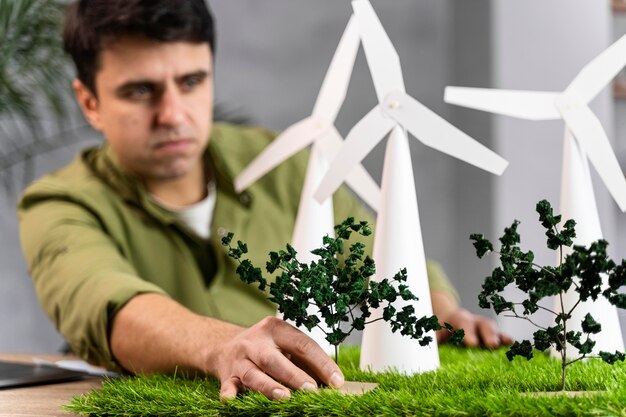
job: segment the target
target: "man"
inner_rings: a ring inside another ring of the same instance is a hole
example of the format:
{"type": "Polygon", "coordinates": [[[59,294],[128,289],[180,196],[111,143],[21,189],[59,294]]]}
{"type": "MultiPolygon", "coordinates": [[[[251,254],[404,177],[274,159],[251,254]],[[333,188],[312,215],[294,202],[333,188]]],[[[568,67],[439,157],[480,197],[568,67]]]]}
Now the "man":
{"type": "MultiPolygon", "coordinates": [[[[234,263],[219,246],[219,229],[232,230],[251,247],[251,260],[259,266],[268,251],[280,247],[291,237],[307,155],[302,154],[285,163],[241,195],[233,191],[232,180],[273,138],[263,130],[214,124],[212,120],[213,22],[203,0],[79,0],[68,8],[64,36],[65,48],[75,62],[78,76],[73,85],[78,102],[88,122],[105,136],[106,145],[83,152],[73,163],[35,183],[25,192],[19,207],[22,246],[42,305],[75,352],[93,363],[134,372],[173,371],[176,367],[217,376],[221,383],[221,396],[229,399],[245,388],[258,391],[273,399],[289,398],[291,389],[313,390],[321,383],[339,387],[344,383],[341,371],[310,338],[283,321],[273,318],[274,307],[255,289],[237,280],[234,263]]],[[[461,310],[445,277],[431,263],[429,271],[434,310],[441,318],[468,331],[467,344],[494,347],[510,341],[496,330],[492,322],[461,310]]],[[[335,195],[336,219],[369,216],[344,189],[335,195]]]]}

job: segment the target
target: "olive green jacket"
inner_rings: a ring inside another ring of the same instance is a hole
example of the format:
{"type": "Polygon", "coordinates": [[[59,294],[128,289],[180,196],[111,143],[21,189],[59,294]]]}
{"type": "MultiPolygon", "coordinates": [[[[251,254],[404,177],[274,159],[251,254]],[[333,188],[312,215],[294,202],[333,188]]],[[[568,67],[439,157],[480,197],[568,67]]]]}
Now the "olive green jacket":
{"type": "MultiPolygon", "coordinates": [[[[199,237],[171,213],[153,202],[140,182],[120,169],[107,146],[86,150],[72,163],[34,183],[24,193],[18,207],[22,247],[36,291],[44,309],[74,351],[90,362],[118,370],[108,342],[111,319],[126,302],[137,294],[151,292],[165,294],[195,312],[241,325],[248,326],[275,312],[275,308],[258,289],[239,280],[235,272],[236,262],[228,257],[225,248],[220,245],[220,236],[227,229],[250,247],[250,260],[257,266],[264,266],[269,251],[282,248],[291,238],[305,172],[307,153],[302,152],[279,166],[242,193],[234,192],[233,179],[275,136],[267,131],[216,123],[205,157],[205,165],[213,170],[217,194],[210,239],[206,241],[199,237]]],[[[350,216],[371,221],[371,215],[344,188],[333,197],[337,223],[350,216]]],[[[431,287],[454,292],[440,268],[430,262],[429,271],[431,287]]]]}

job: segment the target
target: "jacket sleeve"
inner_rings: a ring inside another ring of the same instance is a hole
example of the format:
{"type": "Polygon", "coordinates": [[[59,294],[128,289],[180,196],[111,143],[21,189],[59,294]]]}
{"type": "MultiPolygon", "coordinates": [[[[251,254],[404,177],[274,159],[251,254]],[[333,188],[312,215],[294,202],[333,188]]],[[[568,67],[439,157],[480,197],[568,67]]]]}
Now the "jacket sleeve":
{"type": "Polygon", "coordinates": [[[112,318],[121,307],[135,295],[148,292],[164,293],[160,288],[139,278],[134,269],[126,260],[104,230],[96,215],[87,208],[75,202],[59,199],[49,199],[28,204],[28,199],[22,201],[19,210],[21,244],[37,295],[44,310],[70,345],[73,351],[89,362],[112,369],[119,370],[109,348],[109,332],[112,318]]]}
{"type": "MultiPolygon", "coordinates": [[[[333,198],[333,202],[335,210],[335,223],[338,224],[349,217],[354,217],[356,221],[365,220],[372,225],[375,233],[374,214],[350,192],[344,184],[335,194],[333,198]]],[[[460,299],[456,290],[450,281],[439,263],[430,259],[426,259],[430,291],[443,291],[449,294],[459,303],[460,299]]],[[[366,253],[371,256],[373,249],[374,233],[367,237],[360,236],[360,240],[366,245],[366,253]]]]}

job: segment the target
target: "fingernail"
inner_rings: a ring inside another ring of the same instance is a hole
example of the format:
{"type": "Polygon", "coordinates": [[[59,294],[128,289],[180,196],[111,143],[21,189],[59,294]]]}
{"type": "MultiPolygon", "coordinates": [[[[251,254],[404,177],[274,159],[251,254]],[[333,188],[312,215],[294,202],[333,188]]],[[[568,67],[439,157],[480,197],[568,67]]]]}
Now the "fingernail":
{"type": "Polygon", "coordinates": [[[222,403],[233,399],[236,398],[236,395],[227,394],[225,395],[220,395],[220,402],[222,402],[222,403]]]}
{"type": "Polygon", "coordinates": [[[336,372],[334,373],[333,373],[330,379],[330,385],[337,388],[341,387],[343,385],[345,381],[343,375],[340,374],[336,372]]]}
{"type": "Polygon", "coordinates": [[[285,391],[280,389],[274,389],[272,393],[273,399],[278,400],[289,398],[289,394],[285,391]]]}
{"type": "Polygon", "coordinates": [[[229,386],[225,387],[223,385],[222,389],[223,388],[220,392],[220,401],[223,402],[236,398],[238,393],[237,388],[233,386],[229,386]]]}
{"type": "Polygon", "coordinates": [[[315,385],[310,382],[305,382],[301,387],[300,389],[304,391],[314,391],[317,389],[316,385],[315,385]]]}

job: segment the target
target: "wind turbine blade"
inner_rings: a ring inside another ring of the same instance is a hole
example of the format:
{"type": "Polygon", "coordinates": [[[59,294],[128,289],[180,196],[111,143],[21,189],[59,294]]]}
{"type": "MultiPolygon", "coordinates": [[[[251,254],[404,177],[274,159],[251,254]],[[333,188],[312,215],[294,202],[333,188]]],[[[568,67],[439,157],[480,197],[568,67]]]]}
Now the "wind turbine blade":
{"type": "Polygon", "coordinates": [[[588,103],[602,90],[608,85],[611,81],[623,68],[626,64],[626,34],[605,50],[583,68],[566,89],[564,93],[575,93],[588,103]]]}
{"type": "Polygon", "coordinates": [[[319,121],[314,118],[309,117],[291,126],[282,133],[253,160],[237,177],[234,182],[235,190],[241,192],[278,165],[299,151],[329,132],[330,126],[319,121]]]}
{"type": "Polygon", "coordinates": [[[322,202],[331,196],[348,176],[354,167],[362,161],[365,157],[385,136],[397,123],[389,118],[384,116],[380,106],[376,106],[362,119],[351,129],[341,149],[332,162],[327,172],[314,195],[314,197],[318,202],[322,202]]]}
{"type": "Polygon", "coordinates": [[[351,76],[358,51],[360,43],[358,28],[354,16],[351,16],[340,42],[334,55],[317,98],[313,112],[314,116],[329,123],[333,124],[345,99],[351,76]]]}
{"type": "Polygon", "coordinates": [[[518,118],[534,120],[542,120],[559,119],[560,115],[556,108],[554,102],[560,93],[550,92],[486,89],[482,88],[455,87],[449,86],[445,88],[444,98],[444,102],[465,107],[518,118]]]}
{"type": "Polygon", "coordinates": [[[595,115],[587,105],[580,103],[582,105],[576,106],[565,106],[562,111],[562,115],[568,127],[593,165],[609,191],[622,211],[626,211],[626,180],[607,136],[600,122],[595,115]]]}
{"type": "Polygon", "coordinates": [[[379,186],[370,175],[368,171],[364,168],[362,164],[357,164],[346,178],[346,183],[374,212],[378,212],[381,198],[381,192],[379,186]]]}
{"type": "MultiPolygon", "coordinates": [[[[365,168],[359,162],[346,178],[346,183],[355,193],[359,197],[371,208],[376,212],[378,212],[381,196],[380,188],[365,168]]],[[[327,160],[333,161],[341,149],[344,141],[338,131],[333,128],[331,132],[323,141],[321,148],[327,160]]]]}
{"type": "Polygon", "coordinates": [[[360,35],[379,101],[382,103],[386,94],[392,91],[400,91],[404,92],[405,88],[399,56],[374,10],[368,0],[354,0],[352,3],[354,14],[358,22],[360,35]]]}
{"type": "Polygon", "coordinates": [[[408,95],[401,93],[394,93],[389,95],[383,107],[386,113],[404,127],[420,141],[426,145],[497,175],[501,175],[509,163],[498,155],[463,132],[408,95]]]}

